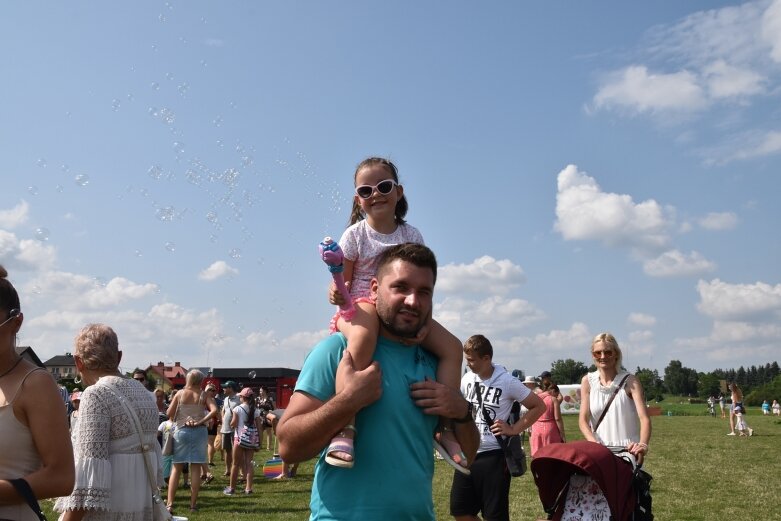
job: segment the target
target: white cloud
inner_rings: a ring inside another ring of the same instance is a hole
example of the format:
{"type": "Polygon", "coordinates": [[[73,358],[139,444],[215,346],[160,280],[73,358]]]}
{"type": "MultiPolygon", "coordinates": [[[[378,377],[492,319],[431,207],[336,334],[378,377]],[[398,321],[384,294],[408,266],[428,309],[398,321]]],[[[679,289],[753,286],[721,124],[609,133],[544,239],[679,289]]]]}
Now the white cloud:
{"type": "Polygon", "coordinates": [[[659,73],[649,73],[646,66],[634,65],[609,75],[594,97],[593,104],[596,109],[623,108],[635,113],[675,111],[691,111],[703,108],[706,104],[704,92],[697,82],[696,76],[687,70],[669,74],[659,73]]]}
{"type": "Polygon", "coordinates": [[[698,154],[703,157],[704,163],[708,165],[724,165],[734,161],[748,160],[781,153],[781,131],[763,131],[751,130],[735,136],[731,136],[720,144],[716,146],[701,149],[698,154]]]}
{"type": "Polygon", "coordinates": [[[238,275],[239,270],[230,266],[224,261],[220,260],[213,263],[207,268],[201,271],[198,276],[198,280],[213,281],[225,276],[232,275],[238,275]]]}
{"type": "Polygon", "coordinates": [[[733,229],[737,226],[738,219],[736,214],[732,212],[722,212],[720,213],[712,212],[697,221],[701,227],[708,230],[726,230],[733,229]]]}
{"type": "Polygon", "coordinates": [[[714,271],[717,268],[715,263],[704,258],[699,252],[693,251],[687,255],[677,250],[670,250],[653,259],[649,259],[643,262],[643,269],[646,274],[653,277],[671,277],[692,276],[714,271]]]}
{"type": "Polygon", "coordinates": [[[433,311],[434,318],[454,334],[462,339],[477,333],[483,334],[490,338],[504,333],[517,331],[529,325],[545,318],[545,314],[534,305],[522,299],[494,296],[479,301],[456,297],[449,297],[436,304],[433,311]]]}
{"type": "Polygon", "coordinates": [[[628,317],[627,321],[631,324],[636,326],[649,327],[654,326],[657,321],[656,317],[648,314],[637,312],[632,312],[628,317]]]}
{"type": "Polygon", "coordinates": [[[704,80],[711,98],[717,99],[721,98],[742,97],[754,95],[764,92],[764,86],[765,78],[759,74],[747,69],[729,65],[723,60],[717,60],[703,69],[703,74],[704,80]]]}
{"type": "Polygon", "coordinates": [[[771,48],[770,56],[776,63],[781,63],[781,0],[775,0],[763,14],[761,24],[761,35],[763,39],[771,48]]]}
{"type": "Polygon", "coordinates": [[[26,222],[28,218],[29,210],[29,204],[23,200],[16,206],[8,210],[4,210],[0,211],[0,228],[4,228],[13,229],[26,222]]]}
{"type": "Polygon", "coordinates": [[[753,317],[757,319],[769,316],[781,317],[781,283],[774,286],[761,282],[757,282],[753,284],[730,284],[717,279],[709,281],[700,280],[697,285],[697,290],[700,295],[700,301],[697,306],[700,312],[718,320],[728,320],[743,319],[753,317]]]}
{"type": "Polygon", "coordinates": [[[515,337],[509,341],[508,349],[513,353],[529,350],[536,352],[538,356],[546,360],[548,367],[554,356],[563,356],[578,360],[588,356],[590,344],[594,336],[586,324],[579,322],[575,322],[566,330],[552,330],[547,333],[542,333],[529,337],[515,337]]]}
{"type": "Polygon", "coordinates": [[[525,282],[525,276],[521,267],[506,259],[502,260],[497,260],[489,256],[484,256],[474,260],[471,264],[448,264],[438,269],[437,292],[453,292],[461,294],[467,293],[482,294],[505,294],[525,282]]]}
{"type": "Polygon", "coordinates": [[[2,264],[8,269],[9,273],[16,269],[23,271],[33,271],[49,269],[54,265],[56,258],[56,252],[54,247],[43,243],[39,241],[30,239],[20,240],[12,233],[0,229],[0,264],[2,264]]]}
{"type": "Polygon", "coordinates": [[[158,286],[152,283],[138,284],[122,277],[115,277],[105,283],[87,276],[65,272],[49,271],[41,274],[29,281],[25,288],[25,292],[32,295],[34,299],[44,299],[50,303],[55,303],[60,310],[101,309],[117,306],[152,295],[156,292],[158,286]],[[39,292],[43,297],[34,297],[39,292]]]}
{"type": "Polygon", "coordinates": [[[669,228],[673,225],[672,209],[665,210],[654,200],[635,203],[630,195],[603,192],[595,180],[584,172],[579,172],[576,165],[569,165],[558,174],[558,186],[555,229],[560,232],[565,240],[597,240],[609,246],[629,246],[637,253],[641,252],[656,251],[665,247],[669,241],[669,228]]]}

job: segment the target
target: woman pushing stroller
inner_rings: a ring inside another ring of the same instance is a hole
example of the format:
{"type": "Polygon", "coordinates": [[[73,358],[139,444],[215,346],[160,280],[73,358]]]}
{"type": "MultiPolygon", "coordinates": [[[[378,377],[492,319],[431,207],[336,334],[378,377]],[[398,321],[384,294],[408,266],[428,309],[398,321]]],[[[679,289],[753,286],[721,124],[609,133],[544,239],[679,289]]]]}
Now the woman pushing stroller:
{"type": "Polygon", "coordinates": [[[642,464],[647,453],[651,434],[651,422],[647,413],[643,389],[639,379],[622,369],[622,352],[615,338],[609,333],[602,333],[594,338],[591,345],[591,354],[597,370],[584,376],[581,385],[582,399],[579,418],[579,428],[587,441],[568,444],[556,444],[540,449],[531,465],[543,504],[551,519],[572,520],[627,519],[636,501],[627,502],[632,486],[632,476],[635,469],[642,464]],[[564,504],[559,503],[559,490],[567,486],[564,504]],[[599,448],[587,442],[594,442],[610,449],[599,448]],[[564,469],[573,469],[567,479],[564,469]]]}

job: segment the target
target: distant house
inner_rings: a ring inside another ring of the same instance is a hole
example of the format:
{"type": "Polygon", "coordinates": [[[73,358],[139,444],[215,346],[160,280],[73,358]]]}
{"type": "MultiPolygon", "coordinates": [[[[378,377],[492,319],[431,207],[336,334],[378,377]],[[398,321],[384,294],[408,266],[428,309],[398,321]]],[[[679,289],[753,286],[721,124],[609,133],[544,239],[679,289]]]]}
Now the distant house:
{"type": "Polygon", "coordinates": [[[32,347],[28,346],[16,346],[15,350],[17,354],[27,359],[39,367],[45,367],[43,363],[34,351],[32,347]]]}
{"type": "Polygon", "coordinates": [[[268,390],[278,408],[286,408],[298,377],[300,370],[287,368],[213,368],[211,376],[223,383],[230,380],[234,381],[242,387],[251,387],[256,390],[259,386],[265,386],[268,390]]]}
{"type": "Polygon", "coordinates": [[[76,375],[76,366],[74,358],[71,353],[66,353],[63,355],[58,355],[51,358],[43,363],[44,366],[57,381],[65,379],[73,380],[76,375]]]}
{"type": "Polygon", "coordinates": [[[151,372],[155,374],[160,385],[163,389],[167,391],[171,389],[181,389],[185,384],[185,378],[187,371],[179,362],[174,362],[173,366],[167,365],[160,361],[155,365],[151,365],[145,370],[148,375],[151,372]]]}

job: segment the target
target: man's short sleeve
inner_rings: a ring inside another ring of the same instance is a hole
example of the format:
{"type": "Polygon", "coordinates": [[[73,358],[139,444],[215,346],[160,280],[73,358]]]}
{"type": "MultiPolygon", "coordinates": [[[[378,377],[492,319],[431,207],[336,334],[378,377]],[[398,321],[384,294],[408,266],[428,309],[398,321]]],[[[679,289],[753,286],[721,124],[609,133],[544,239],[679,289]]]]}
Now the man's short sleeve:
{"type": "Polygon", "coordinates": [[[304,392],[321,401],[326,401],[335,394],[335,384],[336,370],[346,346],[346,338],[341,334],[333,334],[316,345],[306,358],[301,371],[298,377],[295,389],[296,392],[304,392]]]}

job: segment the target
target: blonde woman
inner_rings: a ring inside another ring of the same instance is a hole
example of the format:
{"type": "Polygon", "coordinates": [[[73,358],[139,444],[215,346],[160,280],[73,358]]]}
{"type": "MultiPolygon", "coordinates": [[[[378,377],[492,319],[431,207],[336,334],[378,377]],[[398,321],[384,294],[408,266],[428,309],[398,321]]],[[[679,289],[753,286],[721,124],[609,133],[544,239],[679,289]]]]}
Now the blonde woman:
{"type": "Polygon", "coordinates": [[[167,506],[172,511],[178,483],[185,463],[189,463],[191,480],[190,511],[197,511],[197,500],[201,484],[201,476],[207,474],[208,470],[207,443],[208,443],[207,424],[218,412],[214,399],[207,393],[201,391],[201,384],[205,376],[201,371],[192,370],[187,373],[185,387],[176,393],[167,411],[169,418],[175,423],[173,467],[169,480],[167,506]]]}
{"type": "Polygon", "coordinates": [[[74,465],[71,442],[68,432],[67,418],[60,393],[54,380],[45,370],[22,358],[16,351],[16,339],[24,319],[18,295],[13,285],[7,279],[7,271],[0,265],[0,438],[6,450],[0,451],[0,519],[11,519],[23,521],[37,521],[37,516],[9,480],[24,480],[38,499],[58,496],[70,493],[74,483],[74,465]]]}

